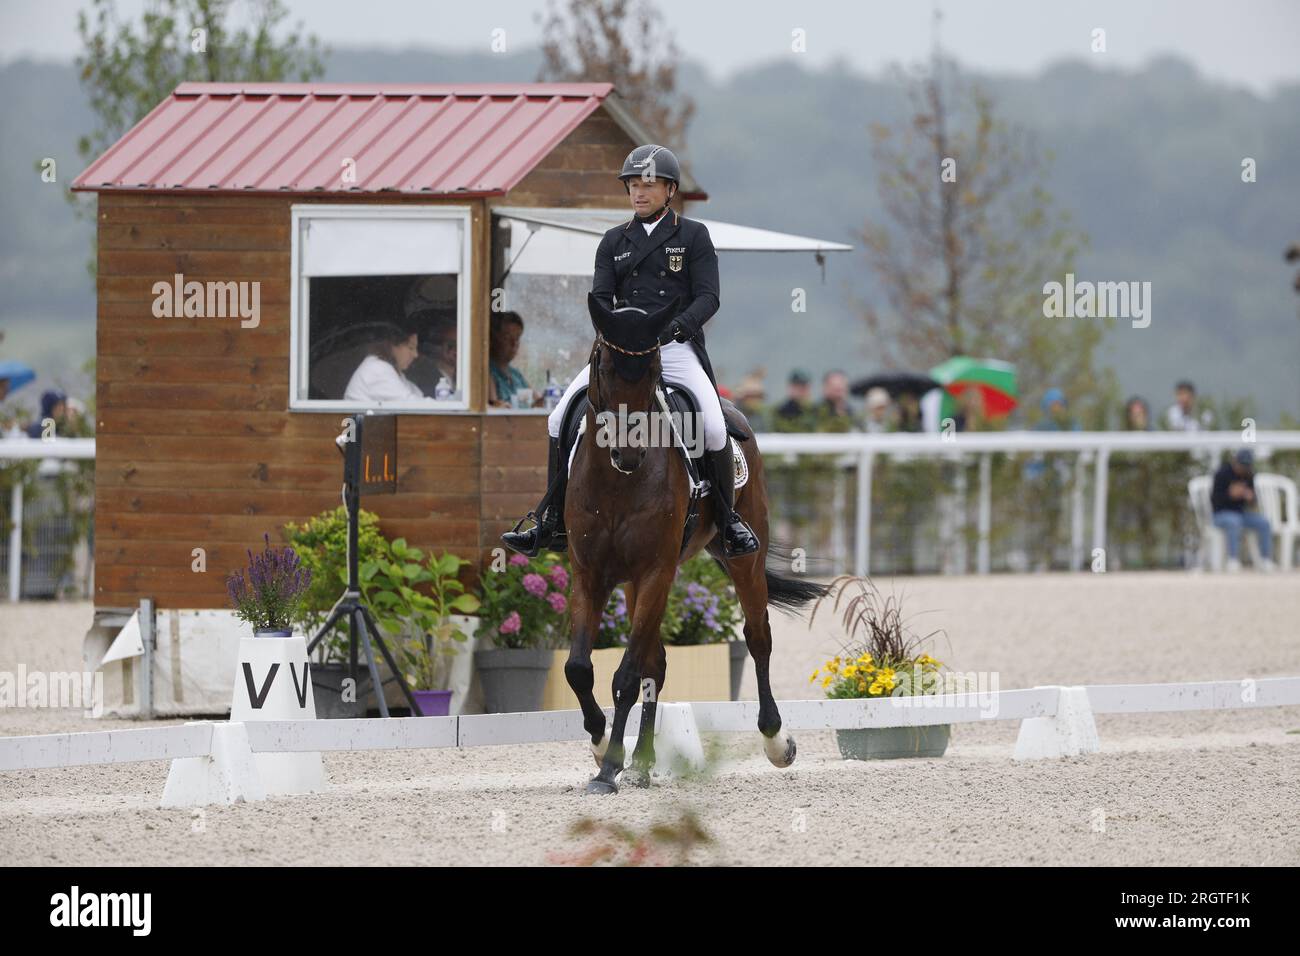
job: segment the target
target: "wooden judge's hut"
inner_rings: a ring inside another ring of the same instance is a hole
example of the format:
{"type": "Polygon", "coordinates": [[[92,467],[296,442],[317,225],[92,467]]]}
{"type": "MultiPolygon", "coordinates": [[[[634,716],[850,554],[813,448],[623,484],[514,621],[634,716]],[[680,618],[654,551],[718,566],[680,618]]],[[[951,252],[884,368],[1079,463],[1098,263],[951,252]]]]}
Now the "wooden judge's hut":
{"type": "MultiPolygon", "coordinates": [[[[587,359],[592,335],[585,303],[598,236],[630,215],[617,171],[632,148],[652,141],[609,84],[346,85],[185,83],[86,169],[71,188],[98,194],[95,624],[87,638],[87,665],[95,666],[141,600],[150,601],[155,646],[152,711],[208,714],[229,703],[233,634],[223,579],[269,534],[340,504],[341,459],[335,444],[344,416],[368,410],[398,415],[397,493],[361,501],[380,516],[384,533],[427,549],[454,551],[482,568],[504,532],[544,491],[547,411],[517,393],[518,408],[489,406],[489,321],[492,311],[516,311],[525,325],[515,361],[537,399],[550,376],[562,389],[587,359]],[[385,329],[411,323],[419,328],[420,353],[405,374],[423,394],[377,398],[358,388],[354,374],[385,329]]],[[[824,251],[847,246],[705,220],[718,250],[824,251]]],[[[704,190],[683,170],[682,200],[704,201],[704,190]]],[[[120,709],[129,709],[136,683],[124,667],[120,709]]]]}

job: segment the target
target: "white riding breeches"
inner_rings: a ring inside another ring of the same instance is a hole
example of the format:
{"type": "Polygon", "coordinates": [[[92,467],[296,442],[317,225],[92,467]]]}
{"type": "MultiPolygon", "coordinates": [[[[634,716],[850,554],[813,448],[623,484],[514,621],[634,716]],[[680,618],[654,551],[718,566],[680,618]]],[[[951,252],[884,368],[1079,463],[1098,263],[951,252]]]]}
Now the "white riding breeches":
{"type": "MultiPolygon", "coordinates": [[[[719,396],[690,344],[683,342],[671,342],[661,346],[660,351],[663,378],[670,384],[679,385],[689,389],[699,402],[706,450],[715,451],[724,447],[727,442],[726,427],[719,396]]],[[[559,403],[548,417],[548,433],[557,438],[567,409],[575,394],[588,383],[590,368],[587,364],[570,383],[559,403]]],[[[688,434],[685,438],[688,448],[692,442],[688,434]]]]}

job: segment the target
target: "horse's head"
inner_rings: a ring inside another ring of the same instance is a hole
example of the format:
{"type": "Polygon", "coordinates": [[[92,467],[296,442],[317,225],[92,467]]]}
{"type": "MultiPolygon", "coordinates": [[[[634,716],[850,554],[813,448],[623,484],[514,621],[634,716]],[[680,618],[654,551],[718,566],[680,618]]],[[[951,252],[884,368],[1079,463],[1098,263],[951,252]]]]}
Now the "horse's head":
{"type": "Polygon", "coordinates": [[[653,312],[630,306],[614,309],[604,304],[592,293],[588,297],[590,315],[598,336],[592,352],[588,396],[599,426],[598,441],[610,449],[611,462],[617,470],[629,474],[642,464],[658,429],[654,392],[661,370],[659,347],[672,320],[678,314],[679,298],[675,297],[661,308],[653,312]]]}

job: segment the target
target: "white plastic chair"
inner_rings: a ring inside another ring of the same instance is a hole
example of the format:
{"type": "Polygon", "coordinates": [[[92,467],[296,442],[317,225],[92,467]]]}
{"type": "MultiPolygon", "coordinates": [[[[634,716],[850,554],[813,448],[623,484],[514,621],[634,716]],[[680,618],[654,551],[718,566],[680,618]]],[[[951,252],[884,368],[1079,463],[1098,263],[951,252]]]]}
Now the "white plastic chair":
{"type": "MultiPolygon", "coordinates": [[[[1223,570],[1226,553],[1226,533],[1213,524],[1213,511],[1211,501],[1211,492],[1213,484],[1213,476],[1196,476],[1188,482],[1188,492],[1191,505],[1198,527],[1200,539],[1200,548],[1198,556],[1198,566],[1213,571],[1223,570]]],[[[1259,554],[1257,536],[1251,532],[1242,534],[1251,555],[1252,566],[1258,567],[1261,559],[1259,554]]],[[[1256,474],[1256,482],[1262,477],[1256,474]]]]}
{"type": "Polygon", "coordinates": [[[1298,510],[1297,482],[1285,476],[1272,473],[1257,473],[1254,482],[1260,510],[1269,520],[1273,533],[1277,539],[1277,553],[1278,563],[1282,568],[1289,569],[1293,567],[1293,555],[1295,542],[1300,536],[1300,514],[1298,510]]]}

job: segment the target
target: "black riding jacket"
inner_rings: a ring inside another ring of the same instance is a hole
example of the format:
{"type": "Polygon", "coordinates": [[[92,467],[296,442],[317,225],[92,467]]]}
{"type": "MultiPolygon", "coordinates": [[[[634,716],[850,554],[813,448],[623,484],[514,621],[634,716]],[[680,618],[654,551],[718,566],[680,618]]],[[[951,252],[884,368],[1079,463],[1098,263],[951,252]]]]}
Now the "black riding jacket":
{"type": "Polygon", "coordinates": [[[616,305],[626,304],[653,311],[677,296],[684,305],[677,319],[689,336],[688,340],[710,380],[716,386],[716,379],[705,348],[703,326],[718,310],[720,303],[718,258],[706,226],[668,209],[648,235],[642,223],[633,219],[604,233],[596,253],[592,291],[598,298],[616,305]]]}

